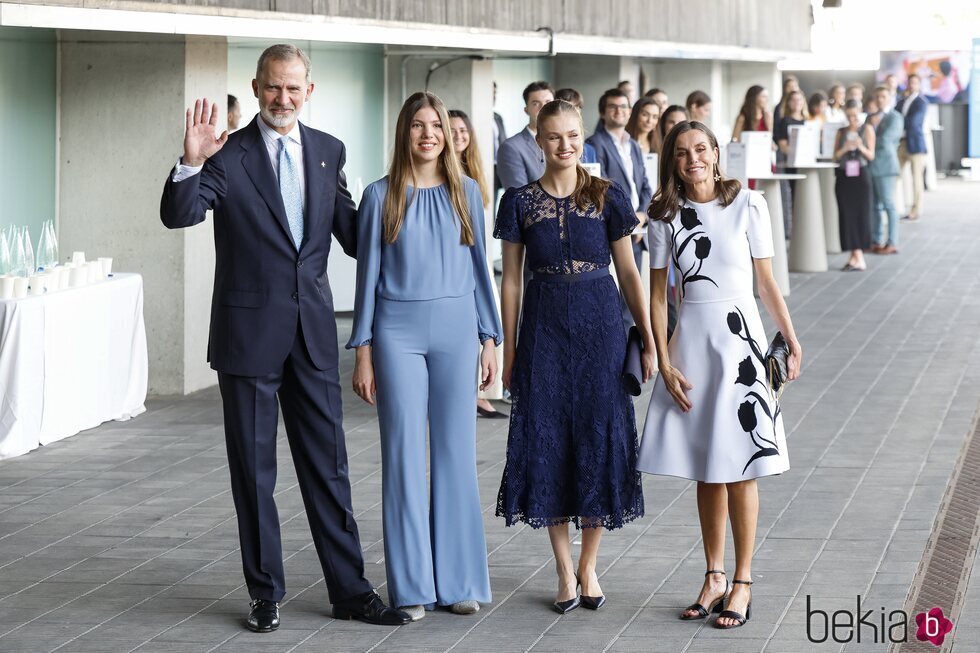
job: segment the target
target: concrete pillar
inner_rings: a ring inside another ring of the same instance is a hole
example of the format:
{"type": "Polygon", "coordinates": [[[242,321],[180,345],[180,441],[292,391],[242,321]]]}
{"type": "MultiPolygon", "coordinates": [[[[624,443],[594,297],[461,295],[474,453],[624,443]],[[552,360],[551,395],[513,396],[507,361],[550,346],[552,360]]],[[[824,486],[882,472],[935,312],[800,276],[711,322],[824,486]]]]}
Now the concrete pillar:
{"type": "MultiPolygon", "coordinates": [[[[709,89],[706,91],[712,99],[712,110],[709,121],[709,127],[718,135],[719,128],[725,122],[723,118],[733,111],[728,102],[728,98],[725,92],[725,68],[722,61],[714,60],[711,63],[709,89]]],[[[730,134],[725,138],[722,142],[730,141],[730,134]]]]}
{"type": "Polygon", "coordinates": [[[727,78],[725,84],[726,91],[724,95],[726,109],[724,114],[718,113],[716,120],[717,130],[720,138],[723,134],[730,135],[735,123],[736,117],[742,106],[747,90],[753,85],[762,85],[767,89],[770,99],[770,110],[773,110],[781,92],[781,86],[774,84],[780,75],[775,63],[741,62],[728,62],[727,67],[727,78]]]}
{"type": "Polygon", "coordinates": [[[628,81],[632,83],[634,88],[634,97],[629,98],[632,104],[643,95],[645,89],[640,88],[640,76],[641,68],[640,61],[636,59],[628,57],[619,57],[619,64],[620,72],[618,81],[628,81]]]}
{"type": "Polygon", "coordinates": [[[599,119],[598,100],[605,91],[614,87],[623,79],[621,66],[622,58],[618,57],[575,55],[561,55],[555,58],[554,69],[555,89],[570,87],[579,91],[583,97],[583,118],[586,134],[592,133],[599,119]]]}
{"type": "MultiPolygon", "coordinates": [[[[213,235],[211,224],[170,232],[159,222],[159,201],[165,177],[182,151],[184,111],[195,97],[206,96],[225,104],[228,50],[225,39],[99,33],[67,32],[62,36],[60,93],[61,143],[58,165],[60,177],[60,244],[62,251],[85,250],[88,257],[113,256],[113,270],[141,273],[144,280],[144,307],[149,353],[149,392],[154,393],[186,393],[213,384],[216,380],[205,359],[214,264],[213,235]]],[[[225,111],[219,111],[219,131],[224,129],[225,111]]]]}

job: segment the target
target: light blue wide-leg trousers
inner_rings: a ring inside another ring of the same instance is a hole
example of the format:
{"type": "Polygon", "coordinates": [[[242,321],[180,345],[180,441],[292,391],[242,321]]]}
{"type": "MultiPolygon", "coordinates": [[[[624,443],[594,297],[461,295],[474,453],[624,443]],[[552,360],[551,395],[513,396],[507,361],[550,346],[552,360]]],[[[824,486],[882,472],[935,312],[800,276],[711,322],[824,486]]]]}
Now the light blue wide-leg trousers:
{"type": "Polygon", "coordinates": [[[448,605],[468,599],[488,603],[491,599],[486,547],[476,472],[476,385],[473,371],[478,362],[477,314],[473,295],[420,301],[395,301],[378,298],[374,320],[373,356],[382,451],[382,486],[384,543],[389,599],[392,606],[427,605],[448,605]],[[426,436],[428,425],[431,490],[426,478],[426,436]]]}

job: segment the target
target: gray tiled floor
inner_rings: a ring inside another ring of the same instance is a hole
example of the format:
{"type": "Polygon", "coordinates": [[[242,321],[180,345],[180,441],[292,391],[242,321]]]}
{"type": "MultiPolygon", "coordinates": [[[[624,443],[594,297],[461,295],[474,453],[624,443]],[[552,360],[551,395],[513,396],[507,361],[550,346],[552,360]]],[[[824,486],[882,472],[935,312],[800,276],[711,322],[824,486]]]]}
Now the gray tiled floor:
{"type": "MultiPolygon", "coordinates": [[[[929,196],[927,218],[904,226],[901,256],[871,258],[868,273],[795,275],[789,303],[806,352],[805,375],[783,395],[793,470],[763,482],[753,619],[739,632],[723,632],[675,619],[678,609],[695,598],[703,570],[692,483],[670,478],[646,478],[647,517],[604,538],[600,564],[608,605],[596,614],[582,610],[560,618],[548,609],[556,585],[546,534],[526,528],[506,528],[492,515],[506,438],[506,422],[479,421],[478,461],[495,602],[470,618],[438,612],[409,627],[388,629],[332,620],[285,441],[281,445],[278,495],[289,589],[280,631],[269,635],[251,635],[240,626],[248,598],[242,586],[216,390],[149,401],[147,413],[132,422],[108,424],[0,466],[0,651],[443,651],[595,650],[628,651],[841,651],[841,644],[811,644],[806,637],[806,601],[823,610],[854,609],[856,594],[875,611],[901,608],[957,455],[980,399],[980,354],[976,336],[980,318],[980,222],[975,214],[980,187],[949,181],[929,196]]],[[[377,420],[370,409],[348,393],[346,419],[355,504],[370,578],[384,589],[377,420]]],[[[957,638],[957,652],[980,649],[980,630],[964,628],[957,638]]],[[[966,599],[975,607],[980,600],[976,573],[966,599]]],[[[882,644],[868,646],[849,644],[843,650],[885,650],[882,644]]],[[[346,386],[353,360],[344,357],[342,375],[346,386]]],[[[636,402],[641,417],[647,405],[645,395],[636,402]]],[[[341,338],[350,327],[342,318],[341,338]]]]}

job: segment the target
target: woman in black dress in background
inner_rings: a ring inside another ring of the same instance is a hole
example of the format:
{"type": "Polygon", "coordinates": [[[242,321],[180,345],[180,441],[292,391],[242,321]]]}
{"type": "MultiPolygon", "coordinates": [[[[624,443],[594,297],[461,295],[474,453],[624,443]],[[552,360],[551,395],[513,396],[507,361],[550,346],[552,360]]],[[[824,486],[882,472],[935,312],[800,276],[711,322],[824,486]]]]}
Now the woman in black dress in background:
{"type": "Polygon", "coordinates": [[[838,130],[834,151],[834,158],[840,165],[836,172],[836,182],[835,191],[838,203],[841,246],[843,250],[850,250],[850,257],[842,271],[864,271],[867,266],[862,252],[870,248],[873,211],[873,196],[871,176],[867,165],[875,156],[875,131],[868,123],[860,124],[861,104],[853,99],[846,102],[844,111],[849,125],[838,130]]]}

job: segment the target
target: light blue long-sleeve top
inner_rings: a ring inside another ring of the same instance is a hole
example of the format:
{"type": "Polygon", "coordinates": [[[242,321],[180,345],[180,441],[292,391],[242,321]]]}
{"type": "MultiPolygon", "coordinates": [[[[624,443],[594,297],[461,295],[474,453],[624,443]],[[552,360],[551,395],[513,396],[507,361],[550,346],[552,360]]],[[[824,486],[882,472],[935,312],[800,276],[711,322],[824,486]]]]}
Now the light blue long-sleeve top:
{"type": "Polygon", "coordinates": [[[502,330],[486,259],[484,208],[478,183],[467,177],[462,178],[476,244],[468,247],[460,242],[461,224],[452,207],[447,186],[414,189],[406,188],[406,213],[396,241],[390,244],[383,242],[382,210],[388,187],[387,176],[369,185],[364,191],[357,216],[357,272],[353,328],[347,349],[372,344],[376,297],[399,301],[416,301],[473,295],[478,318],[478,335],[481,342],[491,338],[499,345],[502,341],[502,330]]]}

